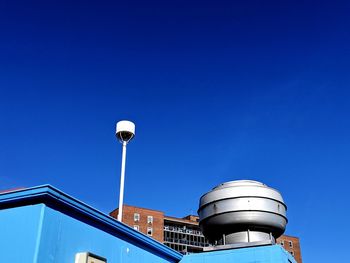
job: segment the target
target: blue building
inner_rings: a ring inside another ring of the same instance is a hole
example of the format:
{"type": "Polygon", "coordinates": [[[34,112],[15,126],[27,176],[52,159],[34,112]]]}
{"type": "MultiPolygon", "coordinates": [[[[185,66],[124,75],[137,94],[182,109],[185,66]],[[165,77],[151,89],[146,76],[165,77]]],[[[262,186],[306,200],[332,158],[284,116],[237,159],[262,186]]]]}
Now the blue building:
{"type": "Polygon", "coordinates": [[[112,263],[128,262],[132,263],[149,262],[157,263],[176,262],[184,263],[231,262],[259,262],[263,263],[276,262],[296,263],[293,257],[281,247],[275,245],[216,251],[184,256],[166,246],[119,222],[107,215],[48,185],[0,194],[0,232],[1,262],[22,263],[101,263],[105,262],[112,263]]]}

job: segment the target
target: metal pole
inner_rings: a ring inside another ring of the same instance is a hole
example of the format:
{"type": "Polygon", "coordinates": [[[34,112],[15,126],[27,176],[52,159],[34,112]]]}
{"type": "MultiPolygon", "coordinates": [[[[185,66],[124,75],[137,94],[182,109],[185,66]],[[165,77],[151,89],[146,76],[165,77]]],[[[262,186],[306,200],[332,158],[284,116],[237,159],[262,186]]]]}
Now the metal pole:
{"type": "Polygon", "coordinates": [[[124,186],[125,171],[126,153],[126,148],[127,142],[123,141],[122,148],[122,159],[121,170],[120,189],[119,202],[118,211],[118,215],[117,220],[121,222],[122,222],[123,204],[124,186]]]}

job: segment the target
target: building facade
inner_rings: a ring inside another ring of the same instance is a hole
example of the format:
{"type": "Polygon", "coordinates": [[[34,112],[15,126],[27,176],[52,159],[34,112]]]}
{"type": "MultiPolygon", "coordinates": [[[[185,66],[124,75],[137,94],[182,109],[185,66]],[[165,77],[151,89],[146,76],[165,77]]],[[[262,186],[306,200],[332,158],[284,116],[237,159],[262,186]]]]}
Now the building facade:
{"type": "MultiPolygon", "coordinates": [[[[199,227],[199,217],[194,215],[189,215],[183,218],[172,217],[164,215],[164,212],[160,211],[132,206],[124,205],[123,208],[123,213],[122,222],[145,234],[183,254],[189,254],[202,252],[204,247],[211,245],[203,235],[199,227]]],[[[298,263],[302,263],[300,244],[299,238],[285,235],[284,235],[276,240],[276,243],[280,245],[291,254],[292,254],[298,263]]],[[[118,212],[118,208],[110,213],[112,217],[117,218],[118,212]]]]}
{"type": "Polygon", "coordinates": [[[179,218],[164,216],[164,222],[163,243],[168,246],[183,254],[197,253],[203,251],[203,247],[209,246],[209,242],[207,240],[203,235],[198,225],[198,217],[190,215],[183,218],[179,218]]]}
{"type": "MultiPolygon", "coordinates": [[[[164,213],[160,211],[131,206],[123,205],[123,211],[122,222],[133,228],[138,231],[145,234],[162,243],[163,243],[164,239],[163,228],[164,230],[164,213]]],[[[110,216],[117,218],[118,214],[118,208],[110,213],[110,216]]]]}
{"type": "Polygon", "coordinates": [[[284,235],[277,239],[276,243],[281,245],[285,250],[292,254],[298,263],[301,263],[302,261],[301,253],[300,242],[299,238],[291,236],[285,235],[284,235]]]}

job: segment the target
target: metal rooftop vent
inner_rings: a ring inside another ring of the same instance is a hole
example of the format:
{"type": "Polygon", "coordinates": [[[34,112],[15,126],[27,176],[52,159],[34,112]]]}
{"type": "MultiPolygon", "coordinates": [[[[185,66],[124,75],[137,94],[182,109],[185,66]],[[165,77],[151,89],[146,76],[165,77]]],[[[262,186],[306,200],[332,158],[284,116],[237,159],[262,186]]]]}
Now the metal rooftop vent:
{"type": "Polygon", "coordinates": [[[205,236],[211,243],[215,244],[219,248],[221,244],[225,246],[229,245],[239,247],[268,244],[274,244],[276,239],[284,233],[287,222],[286,213],[287,208],[280,193],[276,190],[256,181],[246,180],[239,180],[224,183],[219,185],[201,197],[198,212],[200,220],[199,224],[205,236]]]}

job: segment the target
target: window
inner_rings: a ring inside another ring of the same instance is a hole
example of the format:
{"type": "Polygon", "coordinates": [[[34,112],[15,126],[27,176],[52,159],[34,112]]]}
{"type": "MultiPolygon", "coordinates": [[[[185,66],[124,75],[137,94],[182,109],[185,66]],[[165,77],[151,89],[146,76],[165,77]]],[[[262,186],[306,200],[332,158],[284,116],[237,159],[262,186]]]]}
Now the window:
{"type": "Polygon", "coordinates": [[[139,225],[134,225],[133,228],[138,231],[139,231],[139,225]]]}
{"type": "Polygon", "coordinates": [[[147,223],[149,224],[153,224],[153,216],[148,216],[147,219],[147,223]]]}
{"type": "Polygon", "coordinates": [[[283,248],[284,245],[284,243],[283,239],[280,243],[280,244],[283,248]]]}
{"type": "Polygon", "coordinates": [[[151,227],[147,227],[147,234],[148,236],[152,236],[153,234],[153,228],[151,227]]]}
{"type": "Polygon", "coordinates": [[[291,241],[289,241],[289,247],[292,248],[293,248],[293,242],[291,241]]]}
{"type": "Polygon", "coordinates": [[[140,214],[138,213],[134,213],[134,221],[136,222],[140,221],[140,214]]]}
{"type": "Polygon", "coordinates": [[[294,251],[289,251],[292,256],[294,256],[294,251]]]}

